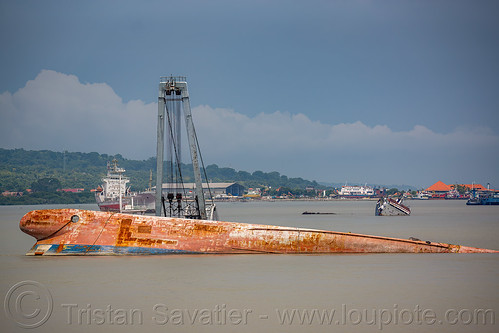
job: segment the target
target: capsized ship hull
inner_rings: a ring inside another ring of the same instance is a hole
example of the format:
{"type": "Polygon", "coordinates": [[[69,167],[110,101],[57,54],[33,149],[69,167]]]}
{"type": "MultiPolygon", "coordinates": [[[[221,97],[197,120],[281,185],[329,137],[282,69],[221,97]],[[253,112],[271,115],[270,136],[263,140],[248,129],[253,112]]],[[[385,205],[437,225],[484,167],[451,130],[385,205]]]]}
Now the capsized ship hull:
{"type": "Polygon", "coordinates": [[[52,210],[38,210],[27,213],[20,221],[21,230],[37,239],[36,243],[26,255],[76,255],[175,254],[179,253],[196,254],[227,254],[262,253],[302,254],[319,253],[488,253],[499,251],[439,243],[321,230],[240,223],[136,215],[73,209],[54,209],[52,210]]]}
{"type": "Polygon", "coordinates": [[[409,207],[405,206],[402,199],[395,200],[391,198],[380,198],[376,204],[375,213],[376,216],[406,216],[410,215],[411,211],[409,207]]]}

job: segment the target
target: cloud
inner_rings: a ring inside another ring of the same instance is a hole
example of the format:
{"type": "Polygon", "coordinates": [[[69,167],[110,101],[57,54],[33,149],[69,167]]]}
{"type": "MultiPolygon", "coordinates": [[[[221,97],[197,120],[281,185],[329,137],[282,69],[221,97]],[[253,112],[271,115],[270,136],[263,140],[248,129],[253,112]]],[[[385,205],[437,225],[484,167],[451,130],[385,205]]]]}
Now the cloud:
{"type": "Polygon", "coordinates": [[[5,91],[0,97],[0,139],[4,148],[48,149],[61,151],[66,149],[72,151],[95,151],[105,153],[123,153],[135,158],[155,155],[155,147],[150,145],[155,139],[157,106],[153,103],[147,104],[138,100],[133,100],[126,103],[105,83],[81,83],[76,76],[64,74],[49,70],[42,70],[37,77],[13,94],[5,91]]]}
{"type": "Polygon", "coordinates": [[[487,128],[460,128],[450,133],[437,133],[421,125],[416,125],[409,131],[393,131],[387,125],[368,126],[359,121],[352,123],[329,124],[313,121],[303,114],[292,114],[277,111],[271,114],[262,113],[252,118],[239,114],[232,110],[212,108],[203,104],[193,110],[203,151],[210,161],[247,170],[278,171],[285,174],[326,181],[339,182],[345,181],[356,182],[412,184],[422,186],[430,185],[438,180],[449,182],[493,182],[499,185],[496,171],[498,163],[499,137],[487,128]]]}
{"type": "MultiPolygon", "coordinates": [[[[408,131],[394,131],[385,125],[368,126],[360,121],[352,123],[327,124],[312,120],[306,114],[292,114],[285,112],[261,113],[251,118],[233,110],[201,105],[193,108],[193,117],[205,162],[247,171],[278,171],[286,175],[333,182],[402,183],[425,186],[439,180],[446,182],[490,182],[499,186],[497,172],[499,144],[499,136],[487,128],[459,128],[449,133],[438,133],[418,124],[408,131]]],[[[63,150],[114,154],[119,153],[128,158],[144,159],[155,155],[157,104],[135,100],[124,102],[106,83],[82,83],[76,76],[43,69],[36,78],[14,93],[5,92],[0,95],[0,138],[2,148],[13,148],[63,150]]]]}

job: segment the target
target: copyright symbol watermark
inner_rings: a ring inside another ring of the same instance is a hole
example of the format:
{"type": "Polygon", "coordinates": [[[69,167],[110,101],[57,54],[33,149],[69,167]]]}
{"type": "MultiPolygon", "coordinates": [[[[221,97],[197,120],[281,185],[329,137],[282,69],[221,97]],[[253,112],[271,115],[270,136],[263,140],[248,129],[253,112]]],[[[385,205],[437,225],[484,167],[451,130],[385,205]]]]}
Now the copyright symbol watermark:
{"type": "Polygon", "coordinates": [[[16,284],[10,288],[5,297],[4,304],[4,308],[7,316],[19,326],[25,328],[35,328],[40,326],[48,320],[52,312],[53,306],[53,299],[48,289],[40,283],[35,281],[23,281],[16,284]]]}

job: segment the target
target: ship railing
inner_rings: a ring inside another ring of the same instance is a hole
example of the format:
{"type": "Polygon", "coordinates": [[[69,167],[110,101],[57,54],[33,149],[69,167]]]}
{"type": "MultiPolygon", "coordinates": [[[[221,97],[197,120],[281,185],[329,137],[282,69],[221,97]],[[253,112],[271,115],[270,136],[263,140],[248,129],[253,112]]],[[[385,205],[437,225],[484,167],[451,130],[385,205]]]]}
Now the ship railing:
{"type": "Polygon", "coordinates": [[[172,76],[164,76],[160,77],[160,83],[177,82],[186,82],[186,77],[184,76],[174,76],[170,75],[172,76]]]}

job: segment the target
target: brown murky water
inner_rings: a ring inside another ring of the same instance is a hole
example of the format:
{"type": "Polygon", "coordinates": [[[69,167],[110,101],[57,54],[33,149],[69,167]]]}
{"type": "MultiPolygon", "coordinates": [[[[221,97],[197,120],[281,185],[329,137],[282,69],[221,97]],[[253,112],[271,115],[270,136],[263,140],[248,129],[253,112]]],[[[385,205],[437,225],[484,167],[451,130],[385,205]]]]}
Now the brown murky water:
{"type": "MultiPolygon", "coordinates": [[[[112,332],[116,331],[183,332],[201,331],[220,332],[345,332],[360,331],[413,332],[498,332],[499,294],[499,254],[375,254],[353,255],[188,255],[116,257],[27,257],[23,255],[34,243],[34,239],[19,230],[18,223],[23,214],[30,210],[46,208],[62,208],[55,206],[0,206],[1,285],[0,289],[4,310],[0,315],[0,326],[4,332],[26,332],[26,326],[36,326],[36,332],[80,331],[112,332]]],[[[314,228],[406,238],[410,237],[499,250],[499,207],[467,207],[464,201],[409,201],[413,214],[408,217],[374,217],[374,201],[336,201],[332,202],[255,202],[218,204],[221,220],[314,228]],[[336,213],[329,215],[300,215],[304,211],[336,213]]],[[[79,205],[74,208],[96,209],[96,205],[79,205]]]]}

